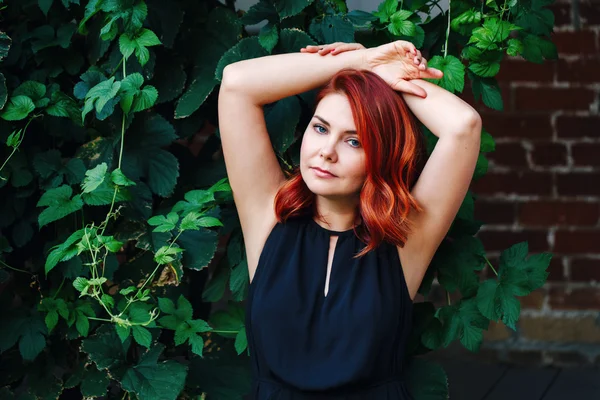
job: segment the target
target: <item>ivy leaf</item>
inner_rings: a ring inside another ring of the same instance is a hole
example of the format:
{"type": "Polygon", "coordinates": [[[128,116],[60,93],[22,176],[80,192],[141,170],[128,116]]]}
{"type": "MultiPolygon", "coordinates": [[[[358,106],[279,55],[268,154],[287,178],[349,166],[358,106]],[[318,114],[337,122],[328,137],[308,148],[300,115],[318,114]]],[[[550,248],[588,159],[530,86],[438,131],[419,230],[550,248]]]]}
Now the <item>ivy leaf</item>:
{"type": "Polygon", "coordinates": [[[321,18],[315,18],[312,20],[308,30],[311,35],[321,42],[327,43],[342,42],[350,43],[355,41],[354,34],[354,27],[350,21],[340,16],[334,15],[326,15],[321,18]]]}
{"type": "Polygon", "coordinates": [[[267,51],[260,44],[258,37],[254,36],[252,37],[248,37],[241,40],[221,57],[216,67],[215,76],[220,82],[222,80],[223,70],[228,65],[243,60],[261,57],[268,55],[267,51]]]}
{"type": "Polygon", "coordinates": [[[508,21],[497,18],[493,18],[485,19],[482,27],[474,29],[470,38],[468,44],[474,43],[475,46],[483,50],[494,50],[498,48],[497,44],[502,42],[508,38],[512,30],[520,30],[521,28],[508,21]]]}
{"type": "Polygon", "coordinates": [[[495,151],[495,142],[491,134],[484,129],[482,129],[480,145],[480,152],[491,152],[495,151]]]}
{"type": "Polygon", "coordinates": [[[451,20],[451,26],[452,30],[456,31],[462,34],[466,34],[468,28],[464,27],[471,25],[477,25],[481,22],[482,16],[482,12],[471,9],[464,12],[451,20]]]}
{"type": "Polygon", "coordinates": [[[190,345],[193,353],[202,357],[202,352],[204,345],[204,339],[198,334],[213,330],[204,320],[187,320],[177,326],[174,337],[174,341],[175,345],[180,345],[187,341],[190,345]]]}
{"type": "Polygon", "coordinates": [[[45,272],[46,274],[52,270],[56,266],[58,262],[67,261],[76,256],[80,254],[81,250],[80,250],[78,245],[82,238],[85,233],[84,229],[80,229],[72,234],[61,244],[55,247],[49,254],[45,264],[45,272]]]}
{"type": "Polygon", "coordinates": [[[141,89],[144,81],[142,75],[138,73],[128,75],[121,83],[121,107],[125,113],[142,111],[153,106],[158,98],[158,91],[152,86],[147,86],[141,89]]]}
{"type": "Polygon", "coordinates": [[[279,38],[279,34],[278,29],[276,24],[271,24],[269,23],[261,28],[259,35],[259,40],[260,44],[264,47],[266,51],[270,53],[276,45],[279,38]]]}
{"type": "Polygon", "coordinates": [[[210,323],[214,330],[219,331],[223,331],[236,332],[234,333],[217,333],[222,336],[229,338],[235,338],[239,332],[244,328],[245,311],[241,305],[237,303],[230,302],[226,310],[220,310],[213,313],[210,318],[210,323]]]}
{"type": "Polygon", "coordinates": [[[242,354],[247,348],[248,346],[248,342],[246,332],[246,328],[244,327],[237,333],[234,345],[238,355],[242,354]]]}
{"type": "Polygon", "coordinates": [[[136,183],[125,176],[125,175],[119,167],[111,172],[111,180],[115,185],[124,186],[132,186],[136,185],[136,183]]]}
{"type": "Polygon", "coordinates": [[[121,381],[122,389],[136,394],[139,399],[147,399],[176,400],[178,396],[183,389],[187,373],[187,369],[184,365],[172,360],[165,361],[158,363],[158,358],[164,349],[164,344],[157,344],[142,356],[138,364],[127,369],[121,381]]]}
{"type": "Polygon", "coordinates": [[[254,25],[259,23],[266,19],[267,20],[272,23],[279,22],[279,16],[273,4],[266,0],[261,0],[257,3],[252,5],[244,15],[240,18],[241,22],[245,25],[254,25]]]}
{"type": "Polygon", "coordinates": [[[176,228],[176,225],[179,220],[179,215],[175,212],[170,212],[166,217],[162,215],[154,216],[148,220],[148,224],[152,226],[157,226],[152,232],[168,232],[176,228]]]}
{"type": "Polygon", "coordinates": [[[468,297],[476,294],[479,280],[475,271],[481,270],[485,266],[485,262],[484,258],[485,252],[480,240],[471,236],[462,236],[457,238],[451,243],[443,241],[432,262],[433,266],[437,269],[439,282],[447,290],[452,292],[458,289],[464,297],[468,297]]]}
{"type": "Polygon", "coordinates": [[[274,6],[282,20],[283,19],[293,16],[299,13],[303,10],[314,1],[312,0],[274,0],[274,6]]]}
{"type": "Polygon", "coordinates": [[[97,113],[100,113],[109,101],[113,100],[118,93],[121,85],[120,81],[115,81],[115,77],[111,77],[110,79],[100,82],[88,91],[85,97],[85,105],[82,114],[82,120],[85,120],[85,116],[95,107],[97,113]]]}
{"type": "Polygon", "coordinates": [[[379,22],[383,24],[383,23],[388,22],[392,14],[396,12],[399,4],[399,0],[385,0],[379,4],[377,12],[373,12],[374,17],[379,17],[379,22]]]}
{"type": "Polygon", "coordinates": [[[388,25],[388,29],[393,35],[400,36],[413,36],[415,32],[416,26],[414,22],[408,20],[408,18],[412,16],[412,12],[407,10],[399,10],[390,16],[390,24],[388,25]]]}
{"type": "Polygon", "coordinates": [[[485,78],[493,77],[499,73],[500,67],[500,63],[473,62],[469,65],[469,69],[476,74],[482,77],[487,77],[485,78]]]}
{"type": "Polygon", "coordinates": [[[517,2],[517,13],[514,21],[516,25],[524,28],[537,35],[541,35],[550,36],[554,26],[555,18],[552,11],[543,6],[551,4],[547,1],[543,0],[529,0],[525,1],[517,2]]]}
{"type": "Polygon", "coordinates": [[[346,17],[352,23],[355,28],[368,28],[372,26],[372,22],[377,20],[377,18],[374,14],[360,10],[353,10],[347,14],[346,17]]]}
{"type": "Polygon", "coordinates": [[[147,47],[154,46],[162,44],[154,32],[148,29],[142,28],[137,34],[133,36],[126,33],[121,35],[119,39],[119,48],[126,60],[135,52],[135,54],[142,68],[149,61],[150,57],[147,47]]]}
{"type": "Polygon", "coordinates": [[[544,59],[557,59],[558,55],[556,47],[551,41],[534,35],[526,34],[522,39],[523,46],[522,55],[525,59],[534,63],[543,63],[544,59]]]}
{"type": "Polygon", "coordinates": [[[487,330],[489,326],[489,319],[482,315],[477,306],[474,298],[464,300],[463,298],[459,303],[451,306],[446,306],[439,309],[439,317],[443,324],[444,330],[444,346],[447,347],[454,339],[459,339],[463,346],[469,350],[474,352],[478,351],[483,339],[483,329],[487,330]]]}
{"type": "Polygon", "coordinates": [[[40,213],[38,220],[40,228],[49,223],[55,221],[81,209],[83,205],[83,202],[80,195],[76,195],[71,198],[72,194],[72,188],[66,184],[57,188],[49,190],[43,194],[37,204],[38,207],[45,206],[49,207],[40,213]]]}
{"type": "Polygon", "coordinates": [[[249,276],[248,271],[247,260],[243,259],[240,263],[236,265],[231,269],[230,280],[230,289],[232,292],[233,298],[237,301],[242,301],[246,297],[248,289],[249,283],[249,276]]]}
{"type": "Polygon", "coordinates": [[[162,246],[164,247],[159,248],[155,255],[154,254],[154,259],[157,263],[162,265],[171,263],[171,262],[175,261],[176,257],[175,256],[180,253],[184,251],[183,249],[176,247],[162,246]]]}
{"type": "Polygon", "coordinates": [[[102,71],[98,67],[92,66],[90,69],[80,76],[81,81],[76,84],[73,91],[74,97],[80,100],[86,99],[85,98],[90,89],[94,87],[100,83],[107,80],[102,71]]]}
{"type": "Polygon", "coordinates": [[[149,349],[152,341],[152,336],[149,330],[143,327],[138,325],[134,325],[131,329],[132,329],[133,336],[136,342],[142,346],[149,349]]]}
{"type": "Polygon", "coordinates": [[[35,359],[44,348],[46,345],[45,335],[47,331],[44,321],[42,321],[40,314],[35,313],[24,319],[19,327],[20,331],[19,350],[24,360],[31,361],[35,359]]]}
{"type": "Polygon", "coordinates": [[[208,265],[213,258],[217,249],[218,240],[218,236],[216,232],[208,229],[201,229],[197,231],[191,230],[185,231],[181,234],[177,242],[185,251],[183,255],[183,264],[188,268],[196,270],[200,270],[208,266],[208,265]]]}
{"type": "Polygon", "coordinates": [[[52,5],[53,1],[54,0],[38,0],[38,4],[41,10],[46,17],[47,15],[49,10],[52,5]]]}
{"type": "Polygon", "coordinates": [[[484,104],[494,110],[503,111],[503,101],[500,88],[496,79],[488,78],[482,78],[469,71],[467,72],[472,83],[472,91],[476,102],[482,99],[484,104]]]}
{"type": "Polygon", "coordinates": [[[524,46],[522,42],[518,39],[514,38],[512,38],[508,40],[508,47],[506,51],[509,56],[517,56],[523,52],[524,46]]]}
{"type": "Polygon", "coordinates": [[[297,96],[291,96],[280,100],[266,108],[264,112],[268,132],[269,132],[273,146],[277,152],[282,153],[286,151],[291,146],[295,140],[295,131],[300,119],[301,111],[301,106],[297,96]]]}
{"type": "Polygon", "coordinates": [[[92,192],[102,184],[106,175],[108,167],[106,163],[102,163],[97,165],[97,166],[90,170],[86,171],[84,180],[81,185],[83,193],[88,193],[92,192]]]}
{"type": "Polygon", "coordinates": [[[430,81],[453,93],[458,92],[462,92],[464,88],[464,81],[465,67],[459,59],[451,55],[446,56],[448,57],[434,56],[428,64],[431,67],[441,70],[444,74],[442,78],[438,80],[433,79],[428,81],[430,81]]]}
{"type": "Polygon", "coordinates": [[[42,83],[33,80],[29,80],[24,82],[17,87],[13,92],[13,96],[25,96],[31,99],[36,103],[43,98],[46,94],[46,86],[42,83]]]}
{"type": "Polygon", "coordinates": [[[216,218],[208,216],[203,216],[198,213],[194,212],[190,212],[183,218],[179,228],[182,230],[198,230],[201,228],[205,228],[219,226],[223,226],[223,224],[216,218]]]}
{"type": "Polygon", "coordinates": [[[31,98],[24,96],[16,96],[11,98],[9,102],[4,109],[0,114],[0,118],[9,121],[14,121],[21,120],[25,118],[35,109],[35,105],[31,98]]]}
{"type": "Polygon", "coordinates": [[[98,369],[102,370],[106,369],[115,370],[123,366],[127,365],[127,355],[131,342],[129,337],[122,342],[113,327],[112,329],[112,324],[102,324],[93,335],[82,341],[81,350],[89,356],[90,360],[94,362],[98,369]]]}

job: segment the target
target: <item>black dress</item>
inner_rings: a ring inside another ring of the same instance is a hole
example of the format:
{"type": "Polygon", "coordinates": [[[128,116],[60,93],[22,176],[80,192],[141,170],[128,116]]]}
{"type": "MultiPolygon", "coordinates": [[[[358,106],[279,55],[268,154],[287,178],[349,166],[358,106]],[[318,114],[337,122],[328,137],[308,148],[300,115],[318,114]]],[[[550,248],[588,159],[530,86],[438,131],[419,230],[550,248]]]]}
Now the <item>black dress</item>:
{"type": "Polygon", "coordinates": [[[352,259],[365,245],[352,230],[341,232],[330,231],[322,227],[310,217],[303,217],[276,224],[266,241],[248,294],[246,306],[246,325],[253,376],[251,400],[303,400],[307,399],[350,400],[412,400],[403,381],[404,351],[412,320],[412,303],[404,277],[396,246],[386,242],[362,258],[352,259]],[[324,295],[330,235],[338,235],[327,296],[324,295]]]}

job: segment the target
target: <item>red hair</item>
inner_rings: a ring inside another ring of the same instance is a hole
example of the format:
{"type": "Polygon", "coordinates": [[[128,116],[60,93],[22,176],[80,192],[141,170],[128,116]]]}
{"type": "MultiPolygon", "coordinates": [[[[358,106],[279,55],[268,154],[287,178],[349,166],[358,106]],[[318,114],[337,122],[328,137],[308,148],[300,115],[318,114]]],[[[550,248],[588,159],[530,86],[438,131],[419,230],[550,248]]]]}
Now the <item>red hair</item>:
{"type": "MultiPolygon", "coordinates": [[[[321,100],[329,94],[342,94],[346,96],[350,104],[358,136],[366,156],[366,179],[361,189],[358,211],[363,222],[361,231],[354,230],[366,246],[356,257],[361,256],[374,249],[384,241],[403,247],[411,228],[408,217],[411,207],[420,213],[422,209],[410,193],[410,189],[414,184],[422,167],[423,156],[425,151],[424,139],[419,131],[416,119],[400,94],[393,89],[379,76],[369,71],[345,69],[338,72],[318,94],[314,105],[315,109],[321,100]]],[[[314,196],[303,180],[297,166],[289,178],[278,191],[275,198],[275,213],[279,222],[283,222],[290,217],[316,214],[314,196]]]]}

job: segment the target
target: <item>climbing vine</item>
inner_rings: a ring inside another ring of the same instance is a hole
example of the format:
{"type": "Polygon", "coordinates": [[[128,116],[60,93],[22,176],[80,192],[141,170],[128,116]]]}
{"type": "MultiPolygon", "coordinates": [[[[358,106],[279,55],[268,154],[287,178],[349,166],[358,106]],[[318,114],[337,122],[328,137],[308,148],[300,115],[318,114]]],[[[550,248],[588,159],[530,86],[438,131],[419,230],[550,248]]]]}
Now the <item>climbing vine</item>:
{"type": "MultiPolygon", "coordinates": [[[[219,148],[217,96],[224,66],[243,59],[292,52],[312,43],[359,42],[369,47],[399,39],[413,41],[430,59],[430,65],[445,72],[435,83],[456,94],[471,89],[476,100],[497,111],[504,107],[496,77],[506,54],[539,63],[557,56],[549,35],[555,22],[547,0],[452,0],[446,10],[435,0],[385,0],[373,12],[349,11],[343,0],[260,0],[246,11],[236,11],[234,2],[182,0],[0,0],[0,193],[0,397],[10,399],[54,399],[65,396],[166,400],[180,398],[239,399],[251,388],[243,301],[248,291],[248,273],[243,240],[219,148]],[[195,144],[201,137],[204,142],[199,151],[195,144]]],[[[437,308],[429,300],[415,305],[414,327],[408,349],[411,357],[460,341],[468,349],[477,352],[490,321],[500,321],[514,330],[520,313],[519,298],[544,285],[551,254],[528,254],[527,243],[518,243],[503,252],[498,267],[491,264],[476,233],[483,223],[474,219],[475,195],[469,191],[452,226],[433,259],[420,291],[427,299],[435,279],[448,294],[448,304],[437,308]],[[492,278],[481,281],[481,271],[488,266],[492,278]],[[450,302],[450,293],[457,293],[459,300],[450,302]]],[[[299,134],[310,117],[314,91],[281,100],[264,108],[268,131],[284,169],[298,161],[299,134]]],[[[408,371],[415,400],[447,398],[446,374],[440,367],[414,358],[408,371]]],[[[474,181],[487,172],[486,153],[494,150],[494,139],[484,128],[474,181]]],[[[430,154],[437,139],[423,127],[430,154]]]]}

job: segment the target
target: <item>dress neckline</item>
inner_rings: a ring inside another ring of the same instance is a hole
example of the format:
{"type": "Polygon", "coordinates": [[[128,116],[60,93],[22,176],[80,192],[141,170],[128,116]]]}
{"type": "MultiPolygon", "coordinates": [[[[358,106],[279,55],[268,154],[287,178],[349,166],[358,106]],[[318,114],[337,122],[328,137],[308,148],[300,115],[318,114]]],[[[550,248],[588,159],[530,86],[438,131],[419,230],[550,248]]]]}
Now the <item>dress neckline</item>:
{"type": "MultiPolygon", "coordinates": [[[[316,221],[311,217],[309,217],[311,225],[315,227],[319,230],[330,235],[344,236],[348,236],[354,234],[354,228],[351,228],[347,230],[341,231],[333,230],[326,228],[322,226],[316,221]]],[[[358,225],[355,227],[359,227],[362,225],[358,225]]]]}

